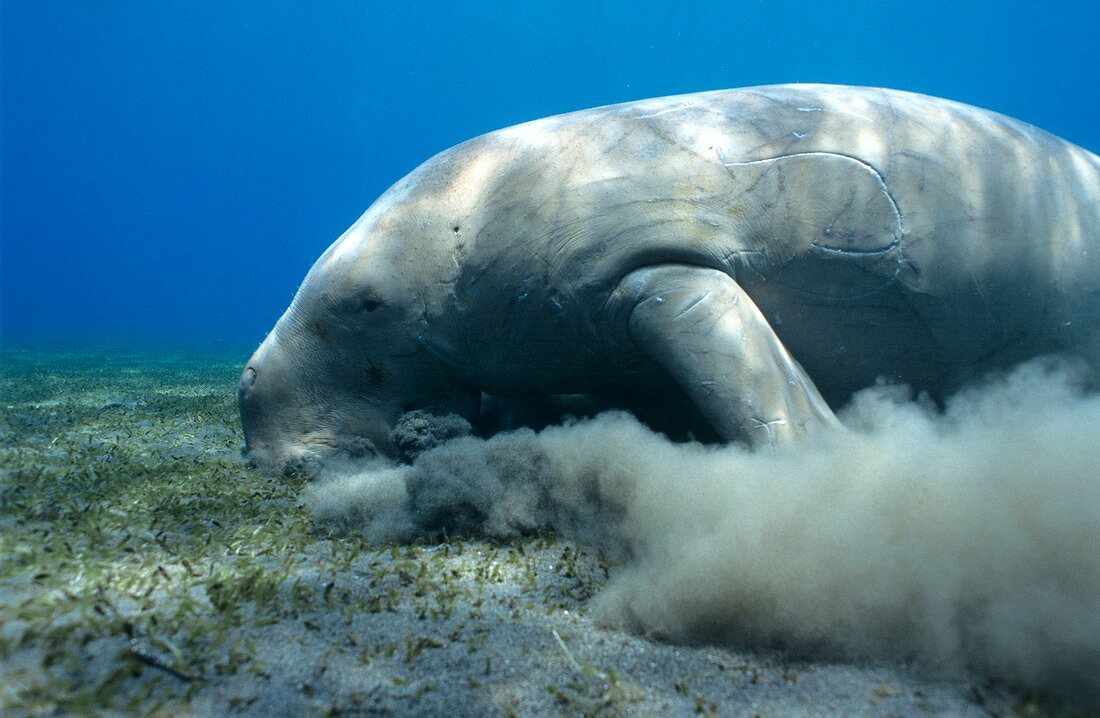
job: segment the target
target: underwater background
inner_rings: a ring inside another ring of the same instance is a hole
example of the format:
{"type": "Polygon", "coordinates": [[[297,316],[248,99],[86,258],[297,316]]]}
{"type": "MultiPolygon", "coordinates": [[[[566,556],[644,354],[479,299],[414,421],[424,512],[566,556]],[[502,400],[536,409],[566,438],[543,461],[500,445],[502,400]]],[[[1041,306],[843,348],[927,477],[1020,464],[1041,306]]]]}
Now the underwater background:
{"type": "Polygon", "coordinates": [[[1100,151],[1100,2],[886,2],[879,0],[696,3],[636,2],[133,2],[4,0],[0,4],[2,219],[0,242],[0,344],[7,347],[58,345],[240,347],[241,362],[276,321],[315,258],[387,187],[431,155],[477,134],[546,115],[652,96],[779,82],[823,82],[885,86],[949,97],[1021,118],[1091,150],[1100,151]]]}
{"type": "Polygon", "coordinates": [[[274,476],[247,461],[235,394],[243,363],[285,309],[313,261],[391,184],[435,153],[483,132],[552,114],[654,96],[772,83],[821,82],[884,86],[952,98],[1023,119],[1095,152],[1100,150],[1100,2],[907,2],[469,2],[0,0],[0,716],[21,715],[787,715],[1075,716],[1100,714],[1100,588],[1099,395],[1083,393],[1073,368],[1033,362],[952,399],[940,414],[885,385],[860,393],[841,414],[851,440],[779,456],[668,441],[621,413],[548,429],[460,439],[399,467],[335,463],[320,482],[303,470],[274,476]],[[432,534],[423,517],[436,511],[480,521],[467,532],[432,534]]]}

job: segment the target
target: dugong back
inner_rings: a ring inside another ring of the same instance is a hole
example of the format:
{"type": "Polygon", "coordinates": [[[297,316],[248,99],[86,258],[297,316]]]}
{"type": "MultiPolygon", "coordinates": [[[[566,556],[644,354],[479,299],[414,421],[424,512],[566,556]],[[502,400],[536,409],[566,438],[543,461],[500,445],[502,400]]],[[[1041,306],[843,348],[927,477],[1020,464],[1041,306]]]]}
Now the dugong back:
{"type": "MultiPolygon", "coordinates": [[[[460,297],[481,285],[506,287],[474,312],[483,316],[522,311],[527,336],[539,337],[539,350],[575,341],[584,328],[564,327],[560,317],[603,303],[621,277],[641,267],[672,263],[705,266],[727,273],[749,294],[782,340],[826,394],[837,399],[883,375],[927,387],[952,384],[960,371],[1088,345],[1097,328],[1100,160],[1086,151],[1019,121],[955,102],[909,93],[868,88],[797,85],[702,93],[599,108],[506,129],[456,150],[480,154],[506,146],[512,154],[500,184],[484,186],[486,216],[459,283],[460,297]],[[496,268],[512,272],[521,250],[531,274],[491,277],[496,268]]],[[[508,363],[497,338],[474,329],[472,338],[497,365],[508,363]]],[[[600,336],[585,335],[585,347],[598,346],[600,336]]],[[[510,342],[509,351],[522,350],[523,342],[510,342]]]]}

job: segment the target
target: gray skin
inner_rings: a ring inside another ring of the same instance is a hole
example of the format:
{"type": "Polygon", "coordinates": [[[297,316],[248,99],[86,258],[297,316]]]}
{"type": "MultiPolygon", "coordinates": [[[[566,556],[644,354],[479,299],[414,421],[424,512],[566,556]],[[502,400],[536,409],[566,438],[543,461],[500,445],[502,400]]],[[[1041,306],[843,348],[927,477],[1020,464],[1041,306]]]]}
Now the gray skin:
{"type": "Polygon", "coordinates": [[[592,395],[602,402],[709,424],[719,438],[758,445],[789,441],[818,426],[838,425],[830,407],[881,377],[942,395],[978,372],[1056,351],[1096,358],[1100,305],[1100,157],[1017,120],[947,100],[890,90],[817,85],[788,85],[710,92],[627,103],[538,120],[469,140],[428,160],[380,197],[316,262],[283,317],[250,360],[241,380],[240,407],[249,452],[278,462],[329,449],[393,454],[389,432],[403,411],[425,407],[477,420],[482,396],[592,395]]]}

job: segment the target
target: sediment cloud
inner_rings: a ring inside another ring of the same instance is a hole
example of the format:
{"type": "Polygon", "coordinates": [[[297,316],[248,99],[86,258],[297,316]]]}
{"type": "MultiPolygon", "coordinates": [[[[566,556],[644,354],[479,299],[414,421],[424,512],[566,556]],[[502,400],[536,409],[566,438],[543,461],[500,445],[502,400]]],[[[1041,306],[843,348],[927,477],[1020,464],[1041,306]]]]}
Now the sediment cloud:
{"type": "Polygon", "coordinates": [[[384,541],[447,530],[502,537],[546,529],[604,549],[618,564],[593,607],[605,621],[676,640],[776,646],[805,655],[904,657],[952,674],[973,669],[1006,681],[1096,699],[1100,692],[1100,399],[1084,390],[1081,372],[1051,361],[1036,361],[953,397],[941,411],[898,387],[879,386],[857,394],[840,416],[849,431],[824,434],[774,452],[670,442],[621,412],[539,431],[519,430],[485,439],[459,438],[421,454],[410,466],[357,463],[331,465],[305,495],[317,517],[384,541]]]}

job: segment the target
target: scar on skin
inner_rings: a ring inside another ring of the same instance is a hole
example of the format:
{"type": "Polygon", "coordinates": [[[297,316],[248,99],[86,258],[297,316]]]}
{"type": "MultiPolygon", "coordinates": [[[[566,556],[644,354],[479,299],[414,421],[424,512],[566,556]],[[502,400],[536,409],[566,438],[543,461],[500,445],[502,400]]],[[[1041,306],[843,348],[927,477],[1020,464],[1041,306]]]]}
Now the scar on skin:
{"type": "Polygon", "coordinates": [[[708,291],[696,299],[690,304],[677,313],[672,319],[674,320],[679,318],[684,315],[697,306],[710,296],[710,292],[708,291]]]}

